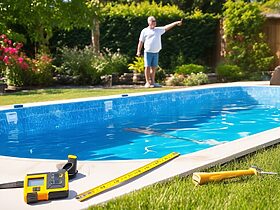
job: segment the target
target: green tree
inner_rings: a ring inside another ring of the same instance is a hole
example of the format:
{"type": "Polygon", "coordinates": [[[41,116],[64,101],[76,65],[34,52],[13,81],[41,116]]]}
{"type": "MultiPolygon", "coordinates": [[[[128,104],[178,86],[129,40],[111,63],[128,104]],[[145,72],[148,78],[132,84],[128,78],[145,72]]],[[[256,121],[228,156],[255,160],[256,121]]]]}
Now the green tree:
{"type": "Polygon", "coordinates": [[[258,3],[247,3],[243,1],[233,1],[229,0],[225,5],[224,20],[224,26],[226,42],[226,57],[229,62],[233,64],[237,65],[246,72],[251,75],[259,74],[263,71],[268,71],[274,59],[268,45],[265,41],[265,37],[262,32],[262,28],[265,20],[265,18],[262,14],[258,3]]]}
{"type": "Polygon", "coordinates": [[[262,9],[267,13],[280,13],[280,4],[279,0],[270,0],[266,1],[262,6],[262,9]]]}
{"type": "Polygon", "coordinates": [[[1,23],[0,25],[4,25],[6,30],[10,30],[9,25],[18,24],[24,27],[29,37],[33,42],[37,44],[40,49],[44,51],[46,50],[50,39],[53,35],[53,30],[57,28],[60,29],[69,30],[75,28],[83,27],[87,27],[90,25],[89,21],[91,17],[92,7],[89,11],[88,1],[80,0],[6,0],[0,4],[1,18],[1,23]]]}

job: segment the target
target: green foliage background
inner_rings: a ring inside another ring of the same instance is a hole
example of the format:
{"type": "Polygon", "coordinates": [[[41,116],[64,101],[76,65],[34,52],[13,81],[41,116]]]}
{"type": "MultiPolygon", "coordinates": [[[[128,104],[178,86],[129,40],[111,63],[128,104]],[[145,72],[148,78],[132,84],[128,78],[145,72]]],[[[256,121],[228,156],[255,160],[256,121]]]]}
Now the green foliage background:
{"type": "Polygon", "coordinates": [[[225,27],[226,43],[227,41],[226,50],[227,52],[226,57],[229,63],[239,66],[244,72],[249,75],[254,77],[260,75],[262,71],[267,71],[269,70],[274,59],[274,57],[268,45],[265,40],[265,36],[262,31],[265,18],[262,13],[258,4],[254,3],[249,4],[242,1],[237,1],[237,2],[229,0],[225,5],[225,10],[224,14],[225,18],[224,23],[225,27]]]}
{"type": "MultiPolygon", "coordinates": [[[[175,6],[164,6],[160,4],[144,2],[140,4],[130,4],[132,5],[119,4],[115,5],[109,4],[103,8],[100,27],[100,40],[101,48],[108,48],[115,52],[118,50],[123,54],[127,55],[132,61],[135,55],[139,37],[141,30],[147,26],[147,16],[152,15],[158,19],[157,25],[162,26],[181,19],[182,18],[184,22],[182,26],[174,28],[163,35],[162,40],[163,48],[160,54],[160,66],[165,69],[173,71],[176,65],[193,62],[211,66],[214,62],[217,33],[219,21],[219,17],[209,14],[204,14],[200,11],[196,11],[191,14],[186,14],[175,6]],[[180,60],[179,55],[182,55],[180,60]]],[[[90,44],[90,31],[85,29],[81,30],[77,29],[69,32],[65,31],[57,31],[54,37],[51,41],[52,49],[56,46],[81,46],[90,44]]]]}

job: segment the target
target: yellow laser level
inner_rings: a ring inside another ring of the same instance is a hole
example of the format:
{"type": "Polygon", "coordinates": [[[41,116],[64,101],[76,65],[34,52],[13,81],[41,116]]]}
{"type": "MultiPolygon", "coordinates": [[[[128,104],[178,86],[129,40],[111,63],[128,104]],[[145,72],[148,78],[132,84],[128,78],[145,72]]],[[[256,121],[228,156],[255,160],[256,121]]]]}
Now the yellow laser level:
{"type": "Polygon", "coordinates": [[[68,197],[69,191],[68,177],[68,173],[66,170],[62,169],[57,172],[40,173],[32,174],[27,174],[24,181],[24,199],[27,204],[32,203],[34,203],[40,201],[64,198],[68,197]]]}

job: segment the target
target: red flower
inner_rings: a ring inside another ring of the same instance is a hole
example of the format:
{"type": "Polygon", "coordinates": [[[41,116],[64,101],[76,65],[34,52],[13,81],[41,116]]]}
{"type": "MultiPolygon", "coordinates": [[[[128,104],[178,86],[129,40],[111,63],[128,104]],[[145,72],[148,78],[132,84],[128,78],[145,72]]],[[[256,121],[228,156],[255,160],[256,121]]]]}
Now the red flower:
{"type": "Polygon", "coordinates": [[[21,63],[25,60],[21,57],[19,57],[18,60],[19,63],[21,63]]]}
{"type": "Polygon", "coordinates": [[[20,66],[23,70],[27,70],[29,67],[27,63],[26,62],[22,62],[20,65],[20,66]]]}
{"type": "Polygon", "coordinates": [[[7,64],[9,64],[9,57],[8,56],[4,56],[3,61],[7,64]]]}

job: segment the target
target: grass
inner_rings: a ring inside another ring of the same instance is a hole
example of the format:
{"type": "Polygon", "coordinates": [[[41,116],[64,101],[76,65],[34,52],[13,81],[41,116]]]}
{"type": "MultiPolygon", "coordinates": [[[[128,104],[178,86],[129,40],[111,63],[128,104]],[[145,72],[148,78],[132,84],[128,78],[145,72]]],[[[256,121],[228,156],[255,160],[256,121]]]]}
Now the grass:
{"type": "MultiPolygon", "coordinates": [[[[280,188],[279,181],[280,175],[264,175],[260,176],[253,176],[241,177],[195,187],[190,176],[181,178],[176,177],[167,182],[155,184],[142,189],[112,200],[105,204],[91,207],[87,210],[108,209],[120,210],[143,209],[160,209],[164,210],[169,209],[199,209],[203,210],[214,209],[230,209],[235,210],[246,209],[280,209],[280,188]]],[[[213,167],[209,171],[236,170],[243,169],[247,169],[252,165],[256,165],[268,171],[280,172],[280,163],[279,159],[280,153],[280,145],[262,150],[252,155],[249,155],[237,160],[232,161],[225,165],[213,167]]]]}
{"type": "Polygon", "coordinates": [[[135,89],[131,88],[127,88],[121,89],[122,88],[114,89],[104,89],[98,88],[100,89],[78,88],[51,88],[49,89],[43,89],[35,90],[23,91],[7,94],[0,96],[0,106],[6,105],[26,103],[37,102],[68,99],[80,98],[100,96],[104,96],[122,94],[126,93],[147,92],[170,89],[172,88],[159,88],[161,89],[153,88],[139,88],[135,89]]]}

